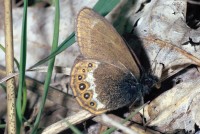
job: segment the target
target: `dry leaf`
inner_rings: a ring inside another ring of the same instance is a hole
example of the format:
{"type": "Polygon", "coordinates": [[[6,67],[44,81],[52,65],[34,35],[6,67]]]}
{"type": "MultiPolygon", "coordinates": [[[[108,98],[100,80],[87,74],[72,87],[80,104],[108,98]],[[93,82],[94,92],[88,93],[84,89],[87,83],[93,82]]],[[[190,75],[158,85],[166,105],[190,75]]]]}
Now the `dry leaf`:
{"type": "Polygon", "coordinates": [[[162,0],[154,0],[150,1],[143,1],[137,2],[135,7],[131,10],[129,14],[133,23],[137,24],[134,30],[140,39],[148,56],[150,63],[152,69],[154,74],[163,80],[175,74],[177,79],[180,78],[182,79],[181,83],[175,86],[162,94],[152,101],[145,109],[145,117],[148,121],[148,126],[155,126],[157,130],[158,130],[164,133],[167,132],[173,132],[178,129],[184,129],[193,133],[195,132],[195,123],[199,128],[199,111],[200,107],[197,105],[199,101],[200,85],[200,76],[198,71],[194,69],[183,73],[182,76],[176,73],[191,64],[200,65],[200,51],[198,51],[200,47],[196,45],[196,51],[190,41],[199,42],[200,38],[200,29],[194,30],[187,26],[186,22],[186,18],[187,0],[172,0],[168,1],[162,0]]]}
{"type": "Polygon", "coordinates": [[[165,79],[171,76],[181,70],[187,66],[191,64],[194,64],[200,66],[200,60],[192,55],[181,49],[177,47],[158,39],[148,38],[144,38],[143,40],[145,49],[150,60],[152,70],[156,70],[153,72],[158,78],[162,79],[165,79]],[[158,65],[162,64],[162,68],[159,70],[157,70],[158,65]],[[165,75],[162,75],[162,78],[161,77],[162,72],[165,72],[165,75]],[[155,74],[160,74],[160,76],[159,76],[155,74]]]}
{"type": "Polygon", "coordinates": [[[189,37],[191,37],[195,35],[193,30],[187,26],[185,17],[186,13],[187,0],[172,0],[168,1],[160,0],[154,0],[147,2],[144,1],[141,3],[145,6],[139,10],[138,6],[139,7],[143,7],[138,5],[141,1],[136,4],[136,8],[134,8],[130,11],[129,16],[132,15],[130,19],[133,23],[137,23],[137,26],[135,28],[136,33],[141,40],[145,50],[147,54],[151,65],[153,70],[156,70],[155,74],[160,78],[161,73],[159,72],[163,70],[156,69],[156,64],[163,64],[163,69],[170,72],[165,73],[164,79],[171,76],[186,66],[190,64],[200,65],[200,60],[198,59],[200,56],[198,53],[190,50],[195,50],[193,46],[188,44],[183,46],[182,44],[189,41],[189,37]]]}
{"type": "Polygon", "coordinates": [[[195,69],[191,69],[186,73],[185,73],[178,77],[182,79],[181,83],[175,86],[171,89],[165,92],[152,101],[149,105],[145,107],[145,117],[147,118],[148,126],[156,126],[156,129],[162,132],[171,131],[173,131],[179,129],[185,129],[186,131],[190,131],[194,132],[195,130],[194,124],[200,125],[199,116],[199,112],[200,106],[198,105],[200,98],[200,73],[194,68],[195,69]]]}

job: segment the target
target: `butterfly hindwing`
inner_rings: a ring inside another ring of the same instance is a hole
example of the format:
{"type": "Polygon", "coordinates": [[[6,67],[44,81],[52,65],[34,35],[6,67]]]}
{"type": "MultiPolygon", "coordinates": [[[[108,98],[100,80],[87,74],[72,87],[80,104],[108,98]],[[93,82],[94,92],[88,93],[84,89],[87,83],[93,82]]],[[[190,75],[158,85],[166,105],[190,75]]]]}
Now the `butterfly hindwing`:
{"type": "Polygon", "coordinates": [[[137,81],[128,71],[111,64],[97,61],[98,60],[92,60],[87,59],[83,60],[78,60],[75,64],[72,70],[71,75],[71,80],[70,84],[74,94],[80,105],[91,112],[95,114],[100,114],[104,112],[116,109],[124,106],[134,101],[138,96],[136,89],[137,90],[135,86],[136,86],[137,81]]]}

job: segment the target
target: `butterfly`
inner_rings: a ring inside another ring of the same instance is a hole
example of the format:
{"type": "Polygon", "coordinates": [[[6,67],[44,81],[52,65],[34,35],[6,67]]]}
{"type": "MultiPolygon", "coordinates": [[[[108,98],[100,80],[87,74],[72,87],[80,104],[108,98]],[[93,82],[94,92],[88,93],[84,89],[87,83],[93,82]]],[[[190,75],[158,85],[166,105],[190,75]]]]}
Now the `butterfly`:
{"type": "Polygon", "coordinates": [[[76,59],[71,71],[70,86],[76,99],[80,105],[80,106],[94,114],[100,114],[109,111],[114,110],[133,103],[142,99],[146,91],[148,92],[149,89],[152,85],[151,78],[144,77],[143,73],[141,70],[141,66],[139,61],[133,52],[131,51],[122,38],[110,23],[103,17],[89,8],[83,8],[78,14],[76,22],[76,40],[78,43],[80,49],[81,55],[76,59]],[[144,85],[142,81],[149,83],[149,85],[144,85]]]}

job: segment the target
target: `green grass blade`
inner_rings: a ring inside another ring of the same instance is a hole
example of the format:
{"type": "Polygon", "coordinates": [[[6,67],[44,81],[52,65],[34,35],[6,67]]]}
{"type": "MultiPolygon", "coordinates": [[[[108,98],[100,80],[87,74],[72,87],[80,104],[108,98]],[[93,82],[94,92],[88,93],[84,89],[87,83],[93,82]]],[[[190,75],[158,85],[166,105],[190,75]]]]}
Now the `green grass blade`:
{"type": "Polygon", "coordinates": [[[4,84],[0,84],[0,86],[6,93],[6,85],[4,84]]]}
{"type": "MultiPolygon", "coordinates": [[[[41,101],[40,106],[38,114],[34,123],[34,126],[32,130],[32,133],[35,134],[37,133],[37,131],[41,117],[43,111],[47,96],[50,82],[51,82],[51,78],[53,70],[55,59],[56,58],[52,58],[49,62],[47,75],[45,80],[44,87],[44,92],[42,98],[42,103],[41,101]]],[[[59,0],[55,0],[54,3],[55,1],[55,6],[56,12],[55,12],[54,29],[54,34],[53,39],[52,48],[51,52],[54,52],[58,45],[59,33],[59,29],[60,15],[59,0]]]]}
{"type": "MultiPolygon", "coordinates": [[[[60,53],[70,46],[75,42],[75,33],[73,32],[68,38],[61,43],[59,47],[48,56],[40,61],[36,63],[36,64],[29,68],[33,68],[40,65],[44,63],[50,59],[54,57],[58,54],[60,53]]],[[[95,5],[93,9],[98,12],[104,16],[108,14],[119,2],[121,0],[99,0],[95,5]]]]}
{"type": "Polygon", "coordinates": [[[94,10],[103,16],[106,16],[117,4],[121,1],[119,0],[108,0],[110,1],[106,0],[99,0],[95,5],[93,8],[94,10]]]}
{"type": "Polygon", "coordinates": [[[69,122],[66,120],[66,122],[70,129],[76,134],[84,134],[82,132],[69,122]]]}
{"type": "Polygon", "coordinates": [[[17,118],[17,133],[20,134],[20,132],[22,121],[22,99],[23,89],[25,81],[26,58],[27,42],[27,12],[28,0],[24,0],[24,2],[23,16],[22,29],[21,41],[20,56],[20,66],[19,83],[19,87],[17,97],[17,106],[16,110],[17,116],[16,114],[17,118]]]}
{"type": "Polygon", "coordinates": [[[113,25],[118,32],[118,33],[122,35],[124,33],[129,33],[131,32],[133,28],[132,24],[130,24],[130,20],[128,19],[126,15],[127,15],[130,10],[133,6],[133,1],[128,1],[123,5],[124,6],[120,8],[120,11],[117,17],[117,18],[113,24],[113,25]]]}
{"type": "Polygon", "coordinates": [[[61,43],[59,47],[56,47],[58,48],[54,51],[47,57],[43,59],[34,65],[30,67],[30,69],[40,65],[44,63],[57,55],[63,51],[70,46],[75,42],[75,35],[73,32],[68,38],[61,43]]]}
{"type": "MultiPolygon", "coordinates": [[[[15,57],[14,60],[14,61],[18,69],[19,69],[19,63],[15,57]]],[[[0,45],[0,49],[5,53],[5,49],[1,43],[0,45]]]]}
{"type": "Polygon", "coordinates": [[[23,92],[22,105],[22,115],[24,115],[26,109],[27,103],[27,89],[26,84],[25,82],[23,88],[23,92]]]}
{"type": "Polygon", "coordinates": [[[0,128],[5,128],[6,126],[6,124],[0,124],[0,128]]]}

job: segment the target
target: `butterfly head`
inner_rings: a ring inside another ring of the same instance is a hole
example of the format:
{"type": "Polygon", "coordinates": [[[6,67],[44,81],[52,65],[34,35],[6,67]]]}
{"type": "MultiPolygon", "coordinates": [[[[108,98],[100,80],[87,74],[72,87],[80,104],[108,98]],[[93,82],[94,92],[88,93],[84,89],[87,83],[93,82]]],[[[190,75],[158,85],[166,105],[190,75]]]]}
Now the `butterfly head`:
{"type": "Polygon", "coordinates": [[[154,87],[158,81],[158,78],[154,76],[149,73],[144,73],[141,78],[140,81],[141,85],[143,85],[142,91],[141,91],[143,95],[148,94],[152,87],[154,87]]]}

